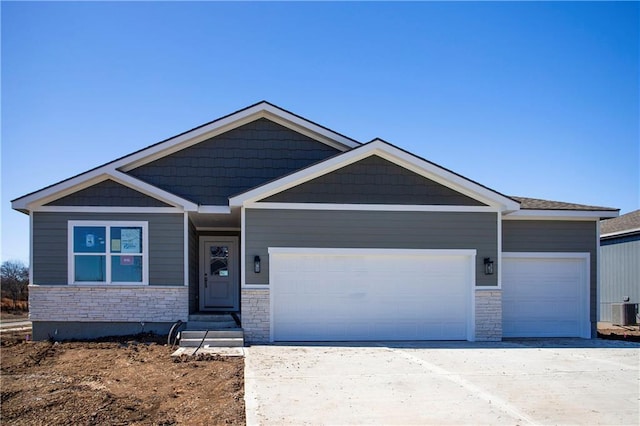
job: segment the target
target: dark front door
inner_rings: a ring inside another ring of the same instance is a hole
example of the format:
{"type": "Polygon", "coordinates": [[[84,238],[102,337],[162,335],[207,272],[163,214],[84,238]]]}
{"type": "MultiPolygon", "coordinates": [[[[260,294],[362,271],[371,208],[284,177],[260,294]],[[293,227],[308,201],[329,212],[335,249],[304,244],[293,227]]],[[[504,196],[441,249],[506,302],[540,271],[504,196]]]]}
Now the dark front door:
{"type": "Polygon", "coordinates": [[[204,311],[237,311],[239,298],[238,237],[200,237],[200,297],[199,310],[204,311]]]}

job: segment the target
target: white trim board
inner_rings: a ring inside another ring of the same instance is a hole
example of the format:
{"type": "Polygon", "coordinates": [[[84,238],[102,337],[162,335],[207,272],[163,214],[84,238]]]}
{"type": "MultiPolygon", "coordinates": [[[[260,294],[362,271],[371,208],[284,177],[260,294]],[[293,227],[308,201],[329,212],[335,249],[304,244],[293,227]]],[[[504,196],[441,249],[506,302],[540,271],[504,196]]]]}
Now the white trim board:
{"type": "Polygon", "coordinates": [[[356,255],[360,254],[367,255],[386,255],[399,256],[403,255],[426,256],[475,256],[478,250],[472,249],[404,249],[370,248],[325,248],[303,247],[268,247],[268,254],[285,254],[336,255],[356,255]]]}
{"type": "Polygon", "coordinates": [[[621,237],[639,232],[640,232],[640,228],[633,228],[629,229],[619,231],[613,232],[611,232],[606,234],[602,234],[601,233],[600,238],[604,238],[621,237]]]}
{"type": "Polygon", "coordinates": [[[589,260],[590,258],[590,253],[586,252],[503,252],[503,257],[510,258],[581,258],[589,260]]]}
{"type": "Polygon", "coordinates": [[[247,202],[243,207],[254,209],[271,209],[294,210],[340,210],[363,211],[406,211],[439,212],[496,212],[496,208],[488,206],[468,206],[446,205],[407,205],[385,204],[356,204],[322,203],[287,203],[265,202],[247,202]]]}
{"type": "Polygon", "coordinates": [[[494,191],[434,164],[406,152],[386,142],[380,140],[376,140],[367,144],[271,182],[230,198],[229,202],[231,207],[254,203],[263,199],[344,167],[371,156],[376,155],[424,177],[483,203],[501,211],[514,211],[520,208],[519,203],[494,191]]]}
{"type": "Polygon", "coordinates": [[[196,204],[141,181],[124,173],[142,165],[243,125],[260,118],[266,118],[320,142],[344,151],[361,145],[360,143],[345,136],[303,118],[269,103],[263,101],[166,140],[131,154],[24,196],[12,200],[12,208],[16,210],[30,210],[34,207],[40,206],[108,178],[115,180],[140,192],[176,206],[181,206],[188,211],[198,210],[196,204]]]}
{"type": "Polygon", "coordinates": [[[339,134],[264,101],[231,114],[145,149],[115,162],[114,166],[121,169],[125,172],[160,158],[191,146],[261,118],[265,118],[299,133],[338,149],[343,150],[356,147],[360,143],[339,134]]]}
{"type": "Polygon", "coordinates": [[[33,212],[66,212],[71,213],[75,212],[84,213],[165,213],[184,213],[183,209],[176,207],[121,207],[99,206],[43,206],[32,209],[33,212]]]}
{"type": "MultiPolygon", "coordinates": [[[[46,211],[52,208],[69,208],[69,206],[45,206],[49,203],[107,180],[111,180],[135,191],[170,205],[176,207],[189,211],[194,211],[198,208],[196,204],[152,185],[113,169],[109,169],[105,166],[99,170],[94,170],[67,180],[13,201],[12,208],[18,210],[32,210],[46,211]]],[[[170,207],[152,207],[155,208],[172,208],[170,207]]]]}
{"type": "Polygon", "coordinates": [[[149,227],[147,221],[97,220],[67,220],[67,265],[68,285],[73,286],[79,285],[88,286],[96,285],[101,286],[117,285],[115,286],[149,286],[149,227]],[[105,252],[76,252],[74,249],[74,231],[75,227],[105,227],[105,252]],[[81,281],[75,282],[75,256],[90,256],[94,257],[105,256],[105,281],[93,282],[81,281]],[[122,252],[112,253],[112,241],[110,230],[114,227],[137,227],[141,228],[141,243],[142,245],[140,253],[130,253],[122,252]],[[141,258],[142,266],[142,282],[131,282],[109,281],[113,278],[111,260],[117,256],[133,256],[141,258]]]}
{"type": "Polygon", "coordinates": [[[183,266],[184,270],[183,272],[184,286],[189,286],[189,274],[190,270],[189,265],[189,220],[188,213],[184,211],[183,222],[183,266]]]}
{"type": "Polygon", "coordinates": [[[504,215],[503,220],[587,220],[600,220],[600,218],[613,218],[618,217],[618,211],[597,211],[575,210],[530,210],[520,210],[504,215]]]}

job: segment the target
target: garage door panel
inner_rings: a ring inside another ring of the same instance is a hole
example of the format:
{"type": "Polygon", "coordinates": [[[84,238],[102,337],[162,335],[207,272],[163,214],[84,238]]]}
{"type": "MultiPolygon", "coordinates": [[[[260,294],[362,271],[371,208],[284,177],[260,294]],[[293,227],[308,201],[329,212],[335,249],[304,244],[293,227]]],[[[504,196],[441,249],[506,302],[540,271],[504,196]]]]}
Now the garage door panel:
{"type": "Polygon", "coordinates": [[[589,337],[588,290],[588,257],[582,255],[564,256],[519,255],[523,257],[514,257],[504,256],[503,261],[503,337],[589,337]]]}
{"type": "Polygon", "coordinates": [[[273,255],[271,283],[273,318],[273,336],[275,340],[389,340],[440,339],[465,340],[468,336],[468,317],[470,309],[472,269],[469,265],[469,256],[393,256],[360,254],[356,255],[301,255],[273,255]]]}

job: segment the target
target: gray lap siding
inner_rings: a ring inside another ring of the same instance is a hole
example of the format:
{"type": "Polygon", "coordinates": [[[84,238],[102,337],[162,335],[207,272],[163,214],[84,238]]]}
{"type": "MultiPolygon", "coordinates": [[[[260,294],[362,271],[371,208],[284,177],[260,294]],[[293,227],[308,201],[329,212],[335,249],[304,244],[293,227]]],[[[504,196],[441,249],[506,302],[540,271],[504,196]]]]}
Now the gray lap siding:
{"type": "Polygon", "coordinates": [[[459,212],[350,211],[253,209],[247,209],[245,218],[246,258],[245,278],[247,284],[268,284],[269,270],[268,247],[364,248],[427,249],[477,249],[476,284],[480,286],[497,286],[497,275],[484,275],[483,257],[490,257],[497,261],[497,213],[459,212]],[[256,275],[253,270],[253,259],[256,254],[262,259],[262,272],[256,275]]]}
{"type": "Polygon", "coordinates": [[[33,251],[33,284],[44,285],[68,285],[68,220],[113,221],[147,221],[149,237],[149,285],[184,285],[184,216],[180,214],[129,214],[34,212],[33,217],[32,247],[33,251]]]}
{"type": "Polygon", "coordinates": [[[597,320],[596,315],[597,293],[597,266],[598,262],[597,255],[599,241],[597,237],[597,223],[593,221],[560,221],[538,220],[506,220],[502,222],[503,252],[577,252],[590,254],[590,319],[593,323],[597,320]]]}

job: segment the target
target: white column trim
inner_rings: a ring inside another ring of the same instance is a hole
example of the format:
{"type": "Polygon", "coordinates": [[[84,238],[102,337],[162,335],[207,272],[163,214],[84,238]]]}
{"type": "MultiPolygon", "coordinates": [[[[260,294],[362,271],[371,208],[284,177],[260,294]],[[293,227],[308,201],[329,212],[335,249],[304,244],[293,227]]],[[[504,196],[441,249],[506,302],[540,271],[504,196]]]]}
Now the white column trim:
{"type": "Polygon", "coordinates": [[[188,223],[189,225],[188,213],[184,211],[183,234],[183,258],[184,264],[183,266],[184,286],[189,286],[189,228],[188,223]]]}

